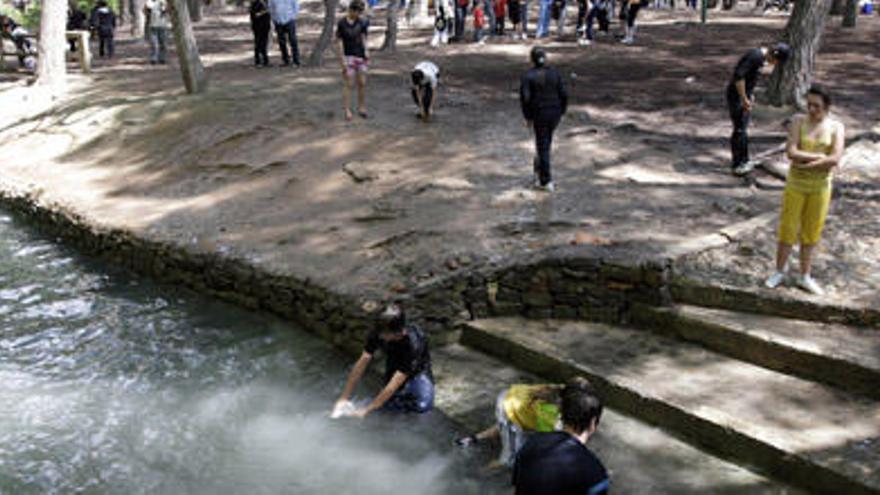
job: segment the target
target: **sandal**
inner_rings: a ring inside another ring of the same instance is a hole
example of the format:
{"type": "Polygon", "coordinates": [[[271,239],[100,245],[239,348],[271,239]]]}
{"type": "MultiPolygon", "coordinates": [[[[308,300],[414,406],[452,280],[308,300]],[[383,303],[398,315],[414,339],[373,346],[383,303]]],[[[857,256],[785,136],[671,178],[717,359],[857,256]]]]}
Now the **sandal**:
{"type": "Polygon", "coordinates": [[[468,447],[477,444],[479,440],[476,435],[467,435],[469,436],[459,438],[455,440],[455,444],[460,447],[468,447]]]}
{"type": "Polygon", "coordinates": [[[364,119],[368,119],[369,117],[368,113],[365,111],[359,110],[358,113],[359,116],[364,119]]]}

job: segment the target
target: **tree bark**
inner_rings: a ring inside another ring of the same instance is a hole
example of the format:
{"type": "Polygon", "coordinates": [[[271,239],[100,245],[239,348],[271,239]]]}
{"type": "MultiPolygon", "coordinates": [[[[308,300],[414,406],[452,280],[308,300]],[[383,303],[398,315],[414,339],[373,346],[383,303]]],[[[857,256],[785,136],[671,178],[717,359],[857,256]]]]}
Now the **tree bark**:
{"type": "Polygon", "coordinates": [[[322,31],[316,44],[311,53],[307,62],[307,66],[315,67],[323,65],[324,59],[324,53],[330,44],[333,38],[336,17],[335,15],[339,0],[323,0],[325,9],[322,31]]]}
{"type": "Polygon", "coordinates": [[[399,0],[389,0],[389,4],[387,9],[386,28],[384,40],[380,50],[395,53],[396,49],[398,29],[398,20],[399,0]]]}
{"type": "Polygon", "coordinates": [[[858,0],[847,0],[844,14],[842,24],[843,27],[849,28],[853,28],[856,26],[856,22],[858,14],[859,3],[858,0]]]}
{"type": "Polygon", "coordinates": [[[202,0],[187,0],[188,7],[190,15],[191,22],[201,22],[203,17],[202,12],[202,0]]]}
{"type": "Polygon", "coordinates": [[[145,0],[130,0],[131,16],[131,20],[130,32],[133,38],[141,38],[145,36],[145,16],[144,14],[145,0]]]}
{"type": "Polygon", "coordinates": [[[65,48],[67,43],[65,34],[66,28],[67,1],[63,0],[43,0],[41,7],[40,25],[38,45],[38,54],[36,75],[38,84],[53,88],[59,88],[64,85],[66,74],[65,48]]]}
{"type": "Polygon", "coordinates": [[[803,109],[805,95],[811,83],[815,57],[821,43],[821,39],[830,9],[832,0],[796,1],[783,37],[792,46],[792,53],[787,63],[777,67],[771,78],[767,94],[768,101],[774,105],[794,104],[803,109]]]}
{"type": "Polygon", "coordinates": [[[207,81],[203,66],[201,62],[195,37],[192,28],[187,5],[187,0],[170,0],[168,4],[172,21],[177,55],[185,88],[188,93],[199,93],[205,90],[207,81]]]}

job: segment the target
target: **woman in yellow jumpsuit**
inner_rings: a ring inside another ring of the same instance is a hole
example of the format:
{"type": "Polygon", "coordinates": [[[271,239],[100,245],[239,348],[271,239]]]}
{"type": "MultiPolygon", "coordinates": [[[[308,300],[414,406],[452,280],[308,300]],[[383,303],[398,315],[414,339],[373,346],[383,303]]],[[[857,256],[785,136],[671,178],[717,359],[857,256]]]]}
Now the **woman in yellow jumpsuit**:
{"type": "Polygon", "coordinates": [[[766,281],[765,286],[774,288],[785,282],[785,267],[794,244],[800,242],[800,276],[797,280],[797,285],[812,294],[821,295],[824,291],[811,275],[813,253],[821,237],[831,198],[833,170],[838,166],[844,152],[845,134],[844,124],[829,116],[831,104],[830,94],[822,87],[815,85],[810,88],[807,97],[807,115],[798,117],[793,121],[789,130],[787,152],[791,165],[786,182],[778,234],[778,243],[776,261],[776,270],[766,281]]]}

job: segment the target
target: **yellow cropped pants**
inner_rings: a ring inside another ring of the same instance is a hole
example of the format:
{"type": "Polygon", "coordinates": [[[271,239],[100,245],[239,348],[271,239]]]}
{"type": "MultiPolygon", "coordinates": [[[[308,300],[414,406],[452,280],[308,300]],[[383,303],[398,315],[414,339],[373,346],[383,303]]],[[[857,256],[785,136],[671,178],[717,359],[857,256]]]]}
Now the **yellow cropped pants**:
{"type": "Polygon", "coordinates": [[[779,242],[790,245],[797,244],[799,239],[802,245],[814,245],[819,242],[824,226],[830,203],[832,188],[827,187],[811,192],[803,192],[791,187],[786,187],[784,192],[782,210],[778,233],[779,242]]]}

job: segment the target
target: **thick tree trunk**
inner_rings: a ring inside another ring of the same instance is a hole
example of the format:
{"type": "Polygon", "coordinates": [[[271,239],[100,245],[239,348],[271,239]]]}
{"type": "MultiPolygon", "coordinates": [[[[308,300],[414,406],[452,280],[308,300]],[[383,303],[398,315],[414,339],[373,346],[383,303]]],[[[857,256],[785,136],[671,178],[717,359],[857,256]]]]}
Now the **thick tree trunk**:
{"type": "Polygon", "coordinates": [[[172,19],[176,50],[185,87],[188,93],[199,93],[205,90],[207,81],[203,66],[201,62],[195,37],[192,28],[187,5],[187,0],[169,0],[169,12],[172,19]]]}
{"type": "Polygon", "coordinates": [[[130,32],[133,38],[140,38],[145,36],[145,17],[144,12],[145,0],[130,0],[131,16],[131,20],[130,32]]]}
{"type": "Polygon", "coordinates": [[[36,75],[38,84],[54,88],[61,88],[65,82],[66,70],[65,50],[66,44],[66,22],[67,2],[63,0],[43,0],[41,6],[40,29],[39,33],[37,66],[36,75]]]}
{"type": "Polygon", "coordinates": [[[191,22],[199,22],[203,19],[202,12],[202,0],[187,0],[188,7],[190,15],[191,22]]]}
{"type": "Polygon", "coordinates": [[[389,0],[389,4],[387,10],[387,18],[385,36],[383,43],[380,50],[392,53],[396,52],[397,37],[398,31],[398,20],[399,0],[389,0]]]}
{"type": "Polygon", "coordinates": [[[336,16],[335,15],[339,0],[324,0],[325,11],[322,31],[316,44],[308,59],[307,64],[309,66],[315,67],[323,65],[324,57],[324,53],[330,44],[333,38],[335,25],[336,16]]]}
{"type": "Polygon", "coordinates": [[[771,78],[767,94],[768,101],[774,105],[795,104],[799,107],[803,107],[805,94],[810,86],[814,64],[832,0],[796,1],[783,38],[792,46],[792,55],[786,63],[777,67],[771,78]]]}
{"type": "Polygon", "coordinates": [[[848,0],[846,5],[842,23],[842,26],[848,28],[854,28],[856,25],[856,20],[858,15],[859,1],[857,0],[848,0]]]}
{"type": "Polygon", "coordinates": [[[832,0],[830,11],[830,15],[834,16],[838,16],[843,15],[844,9],[845,4],[846,0],[832,0]]]}

